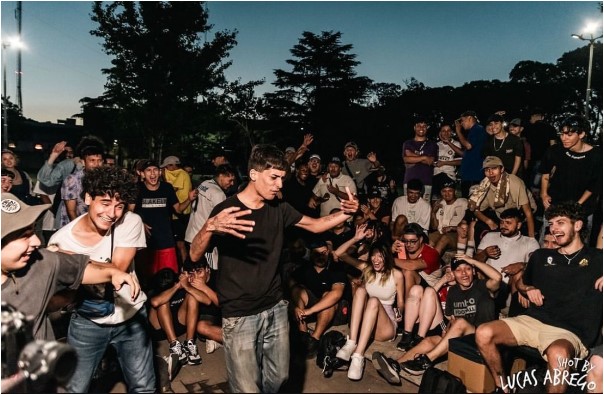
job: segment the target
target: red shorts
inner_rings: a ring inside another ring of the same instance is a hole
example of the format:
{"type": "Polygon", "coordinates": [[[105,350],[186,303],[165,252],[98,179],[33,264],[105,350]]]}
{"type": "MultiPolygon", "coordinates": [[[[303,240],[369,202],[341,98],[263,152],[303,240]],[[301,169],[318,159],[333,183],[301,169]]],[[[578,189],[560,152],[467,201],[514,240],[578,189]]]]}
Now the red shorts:
{"type": "Polygon", "coordinates": [[[152,274],[156,273],[160,270],[164,268],[168,268],[172,269],[175,273],[179,272],[176,250],[174,247],[158,250],[153,251],[152,260],[152,274]]]}

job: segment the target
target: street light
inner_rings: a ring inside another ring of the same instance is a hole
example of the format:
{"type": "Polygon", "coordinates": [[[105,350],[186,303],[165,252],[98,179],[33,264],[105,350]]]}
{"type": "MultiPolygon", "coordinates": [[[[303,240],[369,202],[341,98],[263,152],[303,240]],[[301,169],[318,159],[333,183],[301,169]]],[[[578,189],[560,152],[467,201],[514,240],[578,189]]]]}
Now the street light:
{"type": "Polygon", "coordinates": [[[589,54],[588,71],[587,84],[585,104],[585,118],[589,120],[589,105],[591,93],[591,80],[592,70],[593,56],[593,52],[595,41],[603,37],[602,35],[594,38],[594,33],[598,26],[598,25],[594,23],[589,23],[586,27],[583,34],[572,34],[571,37],[584,41],[589,41],[589,54]],[[586,35],[589,34],[589,37],[586,35]]]}
{"type": "Polygon", "coordinates": [[[10,38],[1,42],[2,54],[1,52],[2,62],[3,84],[2,90],[4,106],[3,113],[4,120],[3,120],[2,143],[2,147],[6,149],[8,142],[8,108],[7,87],[6,68],[7,70],[6,61],[6,57],[5,50],[12,47],[15,48],[23,48],[24,46],[22,42],[19,38],[10,38]]]}

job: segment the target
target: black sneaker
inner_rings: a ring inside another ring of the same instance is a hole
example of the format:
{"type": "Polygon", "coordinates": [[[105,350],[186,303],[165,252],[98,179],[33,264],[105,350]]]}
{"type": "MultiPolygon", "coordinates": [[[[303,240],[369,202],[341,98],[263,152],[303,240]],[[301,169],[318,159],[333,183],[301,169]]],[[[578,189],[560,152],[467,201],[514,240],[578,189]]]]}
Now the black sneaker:
{"type": "Polygon", "coordinates": [[[408,345],[410,344],[413,339],[413,338],[412,334],[408,333],[403,333],[402,338],[396,346],[398,350],[405,351],[409,349],[408,345]]]}
{"type": "Polygon", "coordinates": [[[317,355],[318,350],[319,346],[319,340],[318,340],[311,336],[309,336],[306,345],[307,355],[307,359],[311,359],[316,357],[317,355]]]}
{"type": "Polygon", "coordinates": [[[375,368],[380,375],[388,381],[388,383],[395,385],[399,385],[401,381],[400,380],[399,371],[400,373],[400,365],[395,360],[386,357],[383,353],[379,352],[374,352],[372,355],[372,363],[375,368]]]}
{"type": "Polygon", "coordinates": [[[407,372],[411,374],[416,376],[421,375],[429,368],[433,366],[433,362],[424,354],[419,354],[412,360],[401,363],[402,368],[407,372]]]}

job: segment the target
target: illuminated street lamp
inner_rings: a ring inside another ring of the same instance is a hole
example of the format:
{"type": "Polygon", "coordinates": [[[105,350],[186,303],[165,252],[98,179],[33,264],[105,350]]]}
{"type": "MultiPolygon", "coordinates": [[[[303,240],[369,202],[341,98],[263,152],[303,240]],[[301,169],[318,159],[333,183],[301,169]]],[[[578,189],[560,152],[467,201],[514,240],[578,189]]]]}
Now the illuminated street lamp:
{"type": "Polygon", "coordinates": [[[572,34],[571,37],[584,41],[589,41],[589,56],[588,69],[587,84],[585,104],[585,118],[589,120],[589,105],[591,93],[591,77],[592,73],[593,53],[594,48],[596,40],[602,38],[603,36],[594,37],[594,33],[598,27],[598,25],[594,23],[591,23],[587,25],[582,34],[572,34]]]}
{"type": "Polygon", "coordinates": [[[6,68],[7,70],[6,61],[6,57],[5,50],[8,48],[23,48],[24,46],[19,38],[10,38],[5,41],[1,42],[2,47],[2,51],[1,55],[2,59],[2,65],[3,81],[2,90],[4,106],[3,115],[4,119],[3,123],[2,140],[2,147],[5,148],[8,143],[8,104],[7,87],[6,68]]]}

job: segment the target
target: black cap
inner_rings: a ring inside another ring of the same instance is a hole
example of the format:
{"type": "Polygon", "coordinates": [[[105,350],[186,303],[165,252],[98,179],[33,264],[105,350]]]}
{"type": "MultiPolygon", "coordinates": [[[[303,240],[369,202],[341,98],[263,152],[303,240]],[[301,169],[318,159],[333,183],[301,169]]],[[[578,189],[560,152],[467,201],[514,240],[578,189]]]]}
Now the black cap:
{"type": "Polygon", "coordinates": [[[472,265],[465,260],[461,259],[453,259],[451,262],[451,270],[454,271],[462,264],[466,264],[471,266],[472,265]]]}
{"type": "Polygon", "coordinates": [[[341,166],[342,162],[340,158],[335,156],[330,159],[329,163],[333,163],[337,164],[341,166]]]}
{"type": "Polygon", "coordinates": [[[496,122],[503,123],[504,121],[504,117],[498,114],[494,114],[490,116],[487,121],[487,124],[491,122],[496,122]]]}
{"type": "Polygon", "coordinates": [[[377,197],[382,198],[382,195],[378,188],[373,188],[369,191],[368,196],[368,198],[373,198],[377,197]]]}
{"type": "Polygon", "coordinates": [[[157,161],[149,159],[150,160],[144,160],[140,163],[140,167],[138,164],[137,167],[138,167],[140,171],[144,171],[146,168],[151,167],[155,167],[160,168],[159,164],[157,161]]]}
{"type": "Polygon", "coordinates": [[[318,249],[324,247],[328,247],[328,246],[327,242],[323,239],[319,238],[314,238],[316,239],[311,240],[308,245],[309,249],[318,249]]]}

